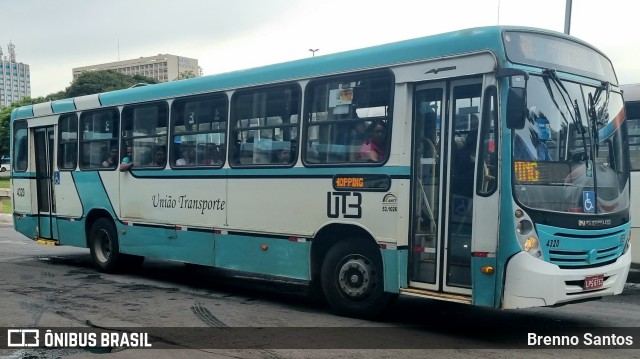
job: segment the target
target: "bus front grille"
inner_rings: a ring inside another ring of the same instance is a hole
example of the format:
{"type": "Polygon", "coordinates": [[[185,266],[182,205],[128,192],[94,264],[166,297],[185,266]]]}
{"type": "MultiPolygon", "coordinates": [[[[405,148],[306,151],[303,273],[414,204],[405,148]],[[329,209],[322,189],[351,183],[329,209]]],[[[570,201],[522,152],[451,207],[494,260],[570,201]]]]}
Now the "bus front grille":
{"type": "Polygon", "coordinates": [[[621,255],[625,245],[623,244],[617,246],[600,249],[578,250],[563,250],[559,249],[553,250],[549,250],[549,259],[551,263],[555,264],[564,269],[579,269],[596,267],[606,265],[614,262],[621,255]]]}

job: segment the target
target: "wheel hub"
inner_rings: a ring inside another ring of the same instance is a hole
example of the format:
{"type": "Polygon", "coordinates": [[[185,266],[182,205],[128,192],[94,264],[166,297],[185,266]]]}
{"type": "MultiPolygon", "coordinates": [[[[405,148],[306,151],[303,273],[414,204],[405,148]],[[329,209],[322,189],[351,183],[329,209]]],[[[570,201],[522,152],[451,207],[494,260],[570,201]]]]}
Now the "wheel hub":
{"type": "Polygon", "coordinates": [[[107,262],[111,255],[111,240],[109,235],[106,231],[102,231],[97,242],[96,254],[101,262],[107,262]]]}
{"type": "Polygon", "coordinates": [[[372,280],[373,267],[362,258],[354,258],[346,261],[340,268],[338,275],[338,279],[341,290],[347,296],[353,299],[359,299],[368,295],[371,290],[373,285],[372,280]]]}

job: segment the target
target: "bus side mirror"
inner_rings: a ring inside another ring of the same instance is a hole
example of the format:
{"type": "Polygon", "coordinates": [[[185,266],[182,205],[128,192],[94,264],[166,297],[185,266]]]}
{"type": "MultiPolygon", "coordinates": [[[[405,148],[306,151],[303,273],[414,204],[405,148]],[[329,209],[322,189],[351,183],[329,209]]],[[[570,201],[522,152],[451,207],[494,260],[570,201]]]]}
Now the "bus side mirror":
{"type": "Polygon", "coordinates": [[[507,117],[506,122],[508,128],[517,130],[525,127],[527,113],[526,94],[526,88],[521,88],[511,87],[508,92],[506,114],[507,117]]]}
{"type": "Polygon", "coordinates": [[[509,129],[521,129],[525,126],[528,109],[527,108],[527,98],[526,91],[529,74],[524,70],[509,68],[499,68],[495,77],[500,78],[508,77],[510,86],[507,99],[506,110],[506,124],[509,129]]]}

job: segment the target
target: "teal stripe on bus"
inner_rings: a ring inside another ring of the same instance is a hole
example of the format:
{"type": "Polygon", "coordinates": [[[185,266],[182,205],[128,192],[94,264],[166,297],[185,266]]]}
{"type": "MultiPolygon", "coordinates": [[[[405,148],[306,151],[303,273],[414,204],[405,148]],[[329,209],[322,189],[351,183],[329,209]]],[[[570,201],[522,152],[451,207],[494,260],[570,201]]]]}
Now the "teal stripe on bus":
{"type": "Polygon", "coordinates": [[[410,174],[410,166],[387,166],[385,167],[338,167],[316,168],[301,167],[287,168],[263,168],[241,169],[234,168],[230,169],[201,169],[179,170],[131,170],[131,175],[135,177],[140,178],[205,177],[292,177],[329,177],[339,174],[384,174],[393,177],[408,177],[410,174]]]}
{"type": "Polygon", "coordinates": [[[91,209],[101,208],[107,210],[115,219],[115,212],[109,199],[101,179],[98,171],[72,172],[73,177],[76,187],[83,209],[83,215],[86,216],[91,209]]]}

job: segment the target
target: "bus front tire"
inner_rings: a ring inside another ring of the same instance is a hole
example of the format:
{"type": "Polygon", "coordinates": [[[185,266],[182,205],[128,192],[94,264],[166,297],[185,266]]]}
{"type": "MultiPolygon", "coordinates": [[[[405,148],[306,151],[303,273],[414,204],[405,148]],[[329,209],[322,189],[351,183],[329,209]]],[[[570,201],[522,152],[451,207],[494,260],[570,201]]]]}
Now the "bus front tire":
{"type": "Polygon", "coordinates": [[[382,261],[380,255],[375,248],[359,241],[346,241],[338,242],[329,250],[323,262],[321,270],[321,284],[326,299],[334,311],[342,315],[361,318],[373,318],[380,314],[392,297],[384,292],[382,261]]]}
{"type": "Polygon", "coordinates": [[[100,218],[91,226],[89,248],[95,265],[100,272],[113,273],[119,270],[124,256],[119,251],[119,245],[116,228],[112,222],[105,218],[100,218]]]}

